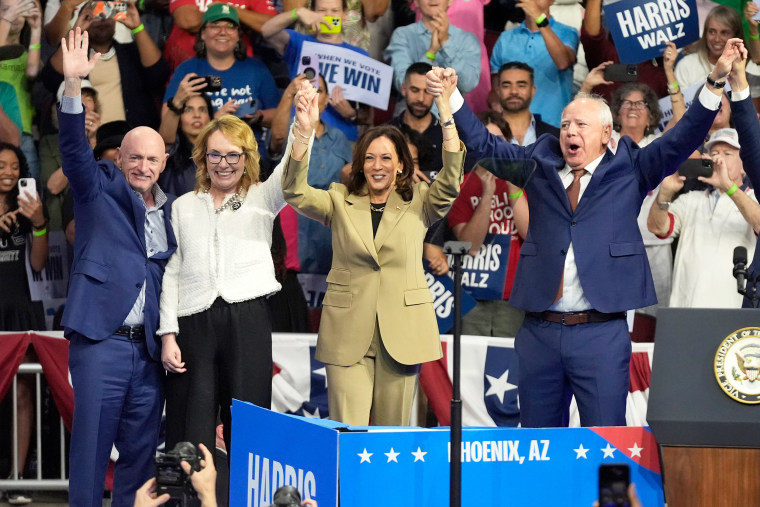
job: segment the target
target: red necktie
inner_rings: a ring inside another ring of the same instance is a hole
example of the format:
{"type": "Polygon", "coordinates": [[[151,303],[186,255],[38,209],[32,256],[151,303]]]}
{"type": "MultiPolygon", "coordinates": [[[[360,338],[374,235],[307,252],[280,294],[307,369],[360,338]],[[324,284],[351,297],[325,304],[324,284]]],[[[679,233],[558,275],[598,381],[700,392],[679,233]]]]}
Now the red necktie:
{"type": "MultiPolygon", "coordinates": [[[[569,201],[573,212],[576,210],[578,204],[580,191],[580,178],[586,173],[586,169],[571,169],[573,176],[573,180],[566,190],[569,201]]],[[[564,271],[563,271],[557,293],[554,302],[555,303],[562,297],[564,281],[564,271]]]]}

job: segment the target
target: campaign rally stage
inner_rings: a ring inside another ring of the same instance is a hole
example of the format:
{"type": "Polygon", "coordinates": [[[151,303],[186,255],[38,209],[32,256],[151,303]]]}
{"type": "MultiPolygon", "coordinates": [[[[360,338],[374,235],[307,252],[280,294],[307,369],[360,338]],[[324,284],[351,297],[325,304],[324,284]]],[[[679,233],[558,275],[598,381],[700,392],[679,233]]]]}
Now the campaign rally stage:
{"type": "MultiPolygon", "coordinates": [[[[347,427],[336,422],[275,413],[235,399],[232,409],[233,416],[230,485],[230,505],[264,507],[271,505],[273,492],[286,483],[298,487],[304,499],[315,499],[321,507],[337,507],[339,498],[342,506],[441,506],[449,504],[449,428],[347,427]]],[[[589,507],[598,496],[597,481],[599,466],[603,464],[627,464],[643,505],[654,507],[664,505],[657,445],[648,428],[636,427],[529,429],[513,428],[468,428],[462,431],[462,506],[567,506],[589,507]]]]}

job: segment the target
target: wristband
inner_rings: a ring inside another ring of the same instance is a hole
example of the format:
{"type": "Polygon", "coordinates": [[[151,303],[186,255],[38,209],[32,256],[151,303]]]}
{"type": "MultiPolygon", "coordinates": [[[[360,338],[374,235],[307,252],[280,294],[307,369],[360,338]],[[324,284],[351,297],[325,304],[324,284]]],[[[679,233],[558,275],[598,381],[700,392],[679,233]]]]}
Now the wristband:
{"type": "Polygon", "coordinates": [[[668,89],[672,91],[679,89],[679,83],[676,81],[675,80],[672,84],[670,83],[667,84],[668,89]]]}
{"type": "Polygon", "coordinates": [[[426,51],[425,53],[425,57],[429,59],[430,61],[434,61],[436,58],[436,54],[429,51],[426,51]]]}
{"type": "Polygon", "coordinates": [[[297,8],[294,8],[291,12],[291,18],[294,22],[295,21],[298,19],[297,12],[297,8]]]}
{"type": "Polygon", "coordinates": [[[542,13],[540,16],[535,19],[535,24],[536,22],[537,27],[541,28],[547,26],[548,26],[549,22],[545,13],[542,13]]]}
{"type": "Polygon", "coordinates": [[[748,37],[752,40],[759,40],[760,38],[760,34],[756,34],[754,35],[752,34],[748,34],[748,37]]]}
{"type": "Polygon", "coordinates": [[[443,128],[453,128],[455,127],[455,123],[453,115],[451,115],[453,116],[449,119],[440,123],[443,128]]]}
{"type": "Polygon", "coordinates": [[[43,229],[37,230],[33,230],[32,233],[34,237],[39,237],[43,236],[47,234],[47,228],[45,227],[41,228],[43,229]]]}
{"type": "Polygon", "coordinates": [[[143,23],[142,23],[130,31],[133,33],[131,34],[135,35],[144,30],[145,28],[145,27],[143,23]]]}
{"type": "Polygon", "coordinates": [[[169,110],[174,113],[178,115],[179,115],[183,114],[184,110],[184,105],[181,107],[177,107],[173,102],[173,98],[175,97],[170,97],[167,101],[166,103],[169,110]]]}
{"type": "Polygon", "coordinates": [[[519,198],[523,195],[523,191],[521,188],[519,191],[511,194],[508,194],[508,199],[511,200],[515,200],[519,198]]]}
{"type": "Polygon", "coordinates": [[[738,185],[735,183],[724,193],[729,196],[733,195],[738,189],[738,185]]]}
{"type": "Polygon", "coordinates": [[[41,44],[30,44],[29,46],[29,50],[40,50],[41,48],[41,44]]]}

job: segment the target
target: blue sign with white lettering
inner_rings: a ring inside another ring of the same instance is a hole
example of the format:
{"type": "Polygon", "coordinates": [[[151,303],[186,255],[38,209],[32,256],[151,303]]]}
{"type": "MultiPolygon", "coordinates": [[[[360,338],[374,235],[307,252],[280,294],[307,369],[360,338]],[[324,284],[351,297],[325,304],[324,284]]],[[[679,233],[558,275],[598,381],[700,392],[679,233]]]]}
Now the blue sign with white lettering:
{"type": "Polygon", "coordinates": [[[337,460],[338,432],[331,428],[346,426],[326,419],[308,419],[296,416],[277,414],[276,424],[272,424],[272,412],[249,403],[233,399],[232,412],[232,446],[234,450],[230,455],[230,506],[267,507],[271,504],[274,492],[282,485],[291,485],[299,489],[303,499],[314,499],[322,506],[337,506],[337,490],[338,464],[337,460]]]}
{"type": "MultiPolygon", "coordinates": [[[[435,275],[429,271],[429,262],[423,258],[423,265],[427,282],[433,297],[433,304],[439,329],[439,333],[446,333],[452,329],[454,320],[454,285],[452,279],[445,275],[435,275]]],[[[462,316],[468,313],[478,303],[469,295],[462,290],[462,316]]]]}
{"type": "MultiPolygon", "coordinates": [[[[338,464],[340,479],[340,505],[368,507],[407,506],[441,506],[449,504],[450,433],[448,428],[398,428],[378,427],[338,429],[337,423],[332,430],[328,422],[275,413],[249,404],[235,401],[233,405],[233,421],[230,506],[268,507],[273,492],[283,483],[297,485],[303,497],[316,499],[321,507],[337,507],[338,464]]],[[[630,475],[642,504],[648,507],[661,507],[664,503],[657,444],[650,430],[638,427],[532,429],[522,428],[464,428],[462,436],[462,507],[499,506],[550,506],[589,507],[598,495],[598,467],[603,464],[626,464],[630,469],[630,475]]]]}
{"type": "Polygon", "coordinates": [[[662,55],[666,42],[673,41],[679,48],[699,39],[699,24],[696,4],[696,0],[620,0],[615,2],[606,3],[603,7],[607,27],[611,34],[621,63],[633,64],[657,57],[662,55]]]}
{"type": "Polygon", "coordinates": [[[462,278],[462,287],[469,295],[478,300],[501,300],[504,293],[512,236],[508,234],[498,234],[488,233],[485,238],[476,256],[466,255],[463,262],[464,266],[462,278]]]}

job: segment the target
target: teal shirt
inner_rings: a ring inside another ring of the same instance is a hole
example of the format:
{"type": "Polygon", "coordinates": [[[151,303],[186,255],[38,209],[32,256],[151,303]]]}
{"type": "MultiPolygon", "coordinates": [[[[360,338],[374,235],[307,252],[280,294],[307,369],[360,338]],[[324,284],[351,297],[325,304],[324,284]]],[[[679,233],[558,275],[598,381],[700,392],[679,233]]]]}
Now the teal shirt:
{"type": "Polygon", "coordinates": [[[23,127],[18,99],[16,92],[13,86],[5,82],[0,81],[0,106],[5,113],[19,129],[20,133],[23,132],[23,127]]]}

